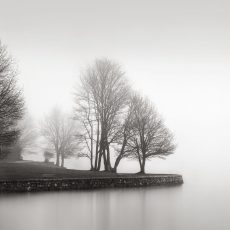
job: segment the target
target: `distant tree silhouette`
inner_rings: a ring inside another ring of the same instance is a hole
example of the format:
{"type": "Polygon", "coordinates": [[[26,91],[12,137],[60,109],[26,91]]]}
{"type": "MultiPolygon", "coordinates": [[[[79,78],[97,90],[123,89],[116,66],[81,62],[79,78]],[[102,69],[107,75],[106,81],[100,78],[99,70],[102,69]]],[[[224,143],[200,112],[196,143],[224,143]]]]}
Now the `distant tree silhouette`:
{"type": "Polygon", "coordinates": [[[12,59],[7,52],[6,47],[2,45],[0,40],[0,155],[2,152],[2,148],[9,146],[16,141],[21,131],[17,127],[17,122],[22,118],[23,114],[24,106],[24,102],[21,90],[17,87],[16,74],[12,59]]]}
{"type": "Polygon", "coordinates": [[[77,132],[76,125],[73,119],[66,115],[61,112],[58,108],[54,108],[49,115],[45,117],[45,118],[41,124],[41,132],[48,142],[52,151],[56,152],[56,165],[60,167],[60,157],[61,159],[61,166],[64,167],[64,160],[67,158],[74,156],[78,147],[78,143],[76,138],[77,132]]]}

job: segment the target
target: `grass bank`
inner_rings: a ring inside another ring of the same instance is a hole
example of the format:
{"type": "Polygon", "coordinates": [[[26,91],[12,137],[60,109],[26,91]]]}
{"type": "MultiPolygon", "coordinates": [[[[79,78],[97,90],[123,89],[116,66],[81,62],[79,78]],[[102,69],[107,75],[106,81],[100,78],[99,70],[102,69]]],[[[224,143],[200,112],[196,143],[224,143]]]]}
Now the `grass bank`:
{"type": "Polygon", "coordinates": [[[20,162],[4,162],[0,163],[0,192],[15,192],[38,191],[68,190],[88,189],[122,187],[138,187],[158,185],[174,185],[183,183],[183,179],[181,175],[173,174],[133,174],[121,173],[95,172],[83,170],[72,170],[54,166],[56,165],[37,162],[28,162],[22,161],[20,162]]]}

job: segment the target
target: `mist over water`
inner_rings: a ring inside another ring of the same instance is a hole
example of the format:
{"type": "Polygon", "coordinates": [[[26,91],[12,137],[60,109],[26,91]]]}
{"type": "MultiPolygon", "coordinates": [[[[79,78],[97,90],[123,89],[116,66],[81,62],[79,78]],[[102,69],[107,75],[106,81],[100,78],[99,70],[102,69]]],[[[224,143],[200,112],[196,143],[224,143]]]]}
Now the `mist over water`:
{"type": "Polygon", "coordinates": [[[47,230],[76,229],[93,230],[107,230],[128,229],[137,230],[141,229],[146,230],[155,229],[160,230],[207,229],[214,230],[221,229],[226,230],[230,228],[230,222],[228,212],[230,199],[227,195],[230,191],[230,187],[225,185],[225,181],[217,180],[214,176],[213,181],[196,181],[191,178],[183,186],[167,187],[157,187],[133,189],[125,189],[85,191],[60,192],[44,193],[18,194],[11,194],[1,195],[0,200],[0,217],[1,215],[0,229],[17,230],[31,229],[38,230],[42,229],[47,230]]]}

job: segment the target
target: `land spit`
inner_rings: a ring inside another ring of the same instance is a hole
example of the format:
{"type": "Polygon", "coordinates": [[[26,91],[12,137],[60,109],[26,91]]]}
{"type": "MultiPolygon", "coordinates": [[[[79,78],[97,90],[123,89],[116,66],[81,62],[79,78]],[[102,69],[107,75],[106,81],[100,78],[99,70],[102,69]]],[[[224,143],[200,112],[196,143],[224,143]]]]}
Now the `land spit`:
{"type": "Polygon", "coordinates": [[[181,175],[175,174],[120,174],[101,172],[92,172],[84,170],[69,170],[36,162],[28,162],[14,163],[0,163],[0,192],[25,192],[48,191],[76,190],[91,189],[114,188],[140,187],[153,186],[178,185],[183,184],[183,179],[181,175]]]}

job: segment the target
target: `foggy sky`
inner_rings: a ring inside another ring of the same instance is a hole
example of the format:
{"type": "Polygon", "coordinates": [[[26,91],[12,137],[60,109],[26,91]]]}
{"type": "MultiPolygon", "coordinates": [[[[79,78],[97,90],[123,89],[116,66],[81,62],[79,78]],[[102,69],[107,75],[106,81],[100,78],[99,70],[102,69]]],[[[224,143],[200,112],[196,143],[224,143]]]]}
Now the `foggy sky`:
{"type": "MultiPolygon", "coordinates": [[[[229,148],[230,112],[229,103],[230,69],[229,65],[230,57],[230,1],[211,0],[175,1],[145,1],[141,0],[87,1],[22,0],[18,1],[0,0],[0,38],[17,61],[20,83],[23,87],[29,112],[38,119],[54,105],[59,103],[66,109],[70,109],[72,104],[72,93],[81,69],[98,57],[106,57],[114,59],[122,64],[133,87],[151,98],[165,119],[167,125],[174,131],[178,148],[175,155],[169,157],[167,161],[157,160],[149,164],[149,168],[175,172],[191,172],[195,174],[228,171],[228,166],[230,162],[229,148]]],[[[121,168],[126,168],[123,161],[121,168]]]]}

